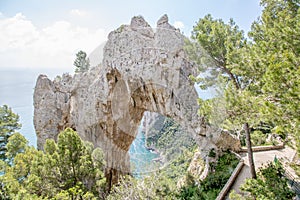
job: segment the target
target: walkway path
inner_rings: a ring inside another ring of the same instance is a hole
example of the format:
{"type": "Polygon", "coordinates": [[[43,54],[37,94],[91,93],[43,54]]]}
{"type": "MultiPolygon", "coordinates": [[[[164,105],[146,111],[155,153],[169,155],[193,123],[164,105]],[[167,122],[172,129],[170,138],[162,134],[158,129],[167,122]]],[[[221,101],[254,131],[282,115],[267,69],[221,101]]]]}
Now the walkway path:
{"type": "MultiPolygon", "coordinates": [[[[287,146],[283,149],[279,150],[271,150],[267,151],[255,152],[253,153],[254,157],[254,161],[256,170],[270,162],[274,161],[275,155],[279,160],[283,159],[283,162],[290,162],[294,158],[296,151],[291,148],[287,146]]],[[[239,187],[243,184],[246,178],[251,178],[249,164],[247,153],[244,153],[240,155],[244,161],[245,164],[238,177],[233,185],[231,189],[235,190],[238,193],[240,193],[239,187]]]]}

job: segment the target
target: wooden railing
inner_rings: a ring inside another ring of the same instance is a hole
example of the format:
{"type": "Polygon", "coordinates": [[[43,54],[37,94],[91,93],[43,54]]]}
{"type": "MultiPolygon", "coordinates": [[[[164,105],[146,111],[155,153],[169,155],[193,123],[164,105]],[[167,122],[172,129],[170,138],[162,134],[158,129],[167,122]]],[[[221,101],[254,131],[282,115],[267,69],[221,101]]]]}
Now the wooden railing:
{"type": "MultiPolygon", "coordinates": [[[[264,151],[275,150],[282,149],[284,148],[284,144],[281,144],[279,145],[262,146],[258,146],[252,147],[252,151],[255,152],[264,151]]],[[[247,152],[247,148],[242,148],[241,147],[240,152],[247,152]]]]}

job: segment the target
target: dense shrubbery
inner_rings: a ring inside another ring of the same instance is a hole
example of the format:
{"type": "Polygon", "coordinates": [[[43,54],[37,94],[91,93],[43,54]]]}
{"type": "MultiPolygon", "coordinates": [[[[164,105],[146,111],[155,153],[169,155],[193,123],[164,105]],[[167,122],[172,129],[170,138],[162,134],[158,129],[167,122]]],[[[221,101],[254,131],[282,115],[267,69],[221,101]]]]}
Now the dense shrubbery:
{"type": "Polygon", "coordinates": [[[100,149],[94,149],[92,143],[83,142],[75,131],[69,128],[59,134],[57,143],[48,139],[44,147],[44,152],[28,146],[25,138],[20,134],[15,134],[9,138],[7,146],[7,156],[9,159],[0,163],[0,171],[3,175],[0,178],[1,186],[0,195],[1,199],[91,199],[100,199],[104,198],[104,192],[105,180],[103,170],[105,164],[103,154],[100,149]]]}
{"type": "Polygon", "coordinates": [[[200,181],[199,185],[194,183],[195,184],[188,185],[182,188],[179,195],[180,199],[196,199],[211,200],[215,199],[221,190],[228,180],[239,161],[233,154],[226,152],[228,153],[226,153],[220,157],[216,163],[211,165],[211,173],[202,181],[200,181]]]}
{"type": "Polygon", "coordinates": [[[259,170],[257,179],[247,179],[245,183],[241,187],[242,192],[243,191],[247,193],[244,197],[235,193],[236,192],[231,192],[230,197],[232,200],[253,199],[261,200],[268,199],[288,200],[293,198],[295,195],[291,189],[288,184],[288,180],[285,176],[285,172],[282,165],[279,161],[273,162],[275,163],[270,163],[259,170]]]}
{"type": "Polygon", "coordinates": [[[11,108],[10,108],[6,105],[2,105],[4,106],[0,106],[0,159],[2,160],[6,160],[7,158],[7,156],[5,155],[7,151],[6,146],[8,142],[9,138],[16,130],[21,128],[21,124],[19,122],[19,116],[16,114],[12,112],[11,108]]]}

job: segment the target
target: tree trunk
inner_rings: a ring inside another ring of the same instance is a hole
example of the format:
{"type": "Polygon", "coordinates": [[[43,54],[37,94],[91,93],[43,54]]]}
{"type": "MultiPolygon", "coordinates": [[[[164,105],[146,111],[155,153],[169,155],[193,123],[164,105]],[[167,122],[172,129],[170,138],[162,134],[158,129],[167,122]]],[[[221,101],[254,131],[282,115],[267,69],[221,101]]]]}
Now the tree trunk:
{"type": "Polygon", "coordinates": [[[247,150],[249,162],[250,172],[253,179],[256,179],[256,174],[254,162],[253,157],[252,145],[251,142],[250,131],[248,123],[245,123],[244,126],[244,128],[246,136],[246,140],[247,150]]]}
{"type": "Polygon", "coordinates": [[[224,70],[226,74],[227,72],[227,76],[228,74],[230,78],[233,82],[236,89],[237,90],[239,91],[241,88],[241,87],[238,80],[230,70],[224,65],[222,66],[223,72],[224,70]]]}

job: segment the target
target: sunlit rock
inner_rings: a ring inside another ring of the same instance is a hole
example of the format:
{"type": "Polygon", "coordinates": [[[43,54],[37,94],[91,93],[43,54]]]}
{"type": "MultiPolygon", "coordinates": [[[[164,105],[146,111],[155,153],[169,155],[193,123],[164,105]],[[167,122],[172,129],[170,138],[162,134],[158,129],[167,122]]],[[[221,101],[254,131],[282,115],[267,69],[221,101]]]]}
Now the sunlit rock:
{"type": "Polygon", "coordinates": [[[189,75],[197,76],[196,67],[189,61],[183,50],[184,42],[184,37],[181,33],[168,23],[168,16],[164,16],[158,21],[155,32],[142,17],[132,17],[131,25],[124,25],[109,34],[107,43],[104,48],[102,65],[93,68],[86,72],[78,73],[72,76],[66,74],[51,81],[43,74],[38,77],[34,93],[34,123],[38,139],[38,148],[41,149],[47,138],[57,138],[58,133],[67,127],[71,127],[78,132],[82,139],[90,141],[97,147],[101,147],[104,151],[107,165],[106,174],[109,183],[115,183],[120,174],[128,174],[130,169],[128,151],[137,133],[138,127],[145,111],[155,112],[174,119],[191,134],[198,141],[205,140],[205,135],[202,122],[202,118],[198,116],[197,94],[193,82],[189,80],[189,75]]]}

